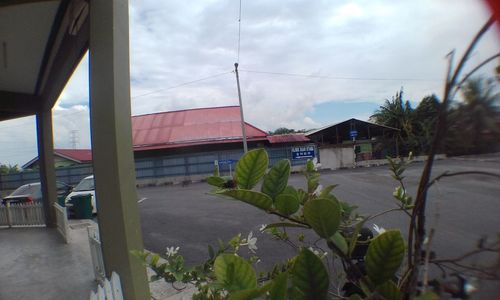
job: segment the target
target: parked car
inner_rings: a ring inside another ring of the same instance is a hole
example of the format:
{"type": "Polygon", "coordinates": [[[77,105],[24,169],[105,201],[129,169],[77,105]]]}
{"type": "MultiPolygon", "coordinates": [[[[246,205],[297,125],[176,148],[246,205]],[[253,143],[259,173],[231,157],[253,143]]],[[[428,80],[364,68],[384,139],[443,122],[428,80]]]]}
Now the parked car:
{"type": "Polygon", "coordinates": [[[96,204],[95,193],[94,180],[94,176],[90,175],[81,180],[75,187],[71,193],[67,195],[65,200],[66,206],[67,206],[71,209],[73,203],[72,203],[71,199],[73,196],[90,194],[91,196],[92,211],[94,215],[95,214],[97,213],[96,204]]]}
{"type": "MultiPolygon", "coordinates": [[[[23,185],[19,187],[8,196],[2,199],[2,204],[7,204],[7,202],[11,204],[22,203],[37,203],[42,201],[41,182],[37,182],[23,185]]],[[[56,181],[56,185],[57,197],[65,197],[71,192],[73,187],[63,182],[56,181]]]]}

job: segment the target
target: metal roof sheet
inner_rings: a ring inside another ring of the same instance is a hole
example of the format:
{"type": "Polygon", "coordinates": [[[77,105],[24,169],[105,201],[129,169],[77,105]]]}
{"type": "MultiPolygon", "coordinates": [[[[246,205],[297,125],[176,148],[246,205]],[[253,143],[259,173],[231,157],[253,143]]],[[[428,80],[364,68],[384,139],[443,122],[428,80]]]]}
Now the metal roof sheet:
{"type": "MultiPolygon", "coordinates": [[[[208,144],[242,140],[241,122],[239,106],[228,106],[226,107],[202,108],[150,114],[134,116],[132,118],[132,129],[134,150],[143,150],[167,148],[180,147],[198,144],[208,144]]],[[[266,140],[267,133],[247,123],[246,124],[246,131],[247,139],[252,140],[266,140]]]]}
{"type": "Polygon", "coordinates": [[[54,154],[72,160],[79,162],[91,162],[92,160],[92,153],[90,149],[54,149],[54,154]]]}
{"type": "Polygon", "coordinates": [[[303,134],[284,134],[282,135],[272,135],[267,137],[268,141],[272,144],[277,143],[281,143],[302,142],[308,142],[311,140],[303,134]]]}

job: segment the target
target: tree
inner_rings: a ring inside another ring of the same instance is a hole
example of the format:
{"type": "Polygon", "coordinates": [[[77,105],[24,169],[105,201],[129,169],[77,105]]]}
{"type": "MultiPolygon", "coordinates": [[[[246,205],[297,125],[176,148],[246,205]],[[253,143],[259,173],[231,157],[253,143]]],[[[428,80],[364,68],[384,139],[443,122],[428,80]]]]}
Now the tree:
{"type": "Polygon", "coordinates": [[[438,98],[434,94],[426,97],[425,96],[414,111],[412,116],[413,120],[413,125],[414,135],[418,143],[418,152],[422,154],[427,154],[430,148],[432,139],[434,135],[436,123],[440,106],[438,98]]]}
{"type": "Polygon", "coordinates": [[[462,87],[463,101],[458,103],[450,110],[449,117],[449,133],[446,142],[446,152],[453,155],[482,153],[492,151],[494,146],[497,145],[500,138],[500,111],[498,106],[500,99],[500,94],[496,92],[492,80],[485,80],[481,78],[475,78],[467,81],[465,85],[462,87]]]}
{"type": "Polygon", "coordinates": [[[414,136],[413,129],[413,110],[409,102],[403,100],[403,90],[402,90],[390,99],[386,99],[384,104],[369,118],[378,124],[395,128],[400,129],[396,137],[397,141],[400,146],[400,154],[406,154],[411,151],[415,151],[418,144],[414,136]]]}
{"type": "Polygon", "coordinates": [[[305,129],[296,130],[294,129],[290,129],[285,127],[281,127],[279,128],[278,128],[274,131],[269,131],[269,134],[272,135],[289,134],[297,133],[301,133],[305,132],[305,129]]]}
{"type": "Polygon", "coordinates": [[[20,170],[17,164],[16,165],[12,165],[0,164],[0,174],[5,174],[16,173],[20,172],[20,170]]]}

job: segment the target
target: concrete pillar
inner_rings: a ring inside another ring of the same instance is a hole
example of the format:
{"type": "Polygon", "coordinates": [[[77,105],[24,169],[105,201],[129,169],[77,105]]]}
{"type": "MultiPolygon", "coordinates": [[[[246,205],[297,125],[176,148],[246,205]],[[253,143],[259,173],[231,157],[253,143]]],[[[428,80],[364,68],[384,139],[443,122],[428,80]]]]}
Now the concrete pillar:
{"type": "Polygon", "coordinates": [[[52,114],[50,109],[48,110],[39,111],[36,115],[37,137],[37,141],[41,187],[46,223],[47,227],[56,227],[57,222],[56,221],[55,211],[53,205],[57,201],[56,178],[54,164],[53,134],[52,121],[52,114]]]}
{"type": "Polygon", "coordinates": [[[135,173],[132,149],[129,59],[129,43],[128,0],[90,0],[90,92],[92,148],[99,226],[106,272],[108,277],[114,270],[120,275],[125,299],[150,299],[145,269],[137,258],[130,254],[130,250],[142,250],[143,246],[135,182],[135,173]]]}

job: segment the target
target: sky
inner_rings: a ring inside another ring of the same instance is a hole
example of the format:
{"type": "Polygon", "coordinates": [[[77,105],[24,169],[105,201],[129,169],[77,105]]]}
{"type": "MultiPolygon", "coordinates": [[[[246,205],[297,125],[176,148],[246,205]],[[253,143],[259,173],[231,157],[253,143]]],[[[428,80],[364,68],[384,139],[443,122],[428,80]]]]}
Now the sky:
{"type": "MultiPolygon", "coordinates": [[[[239,23],[239,0],[164,1],[150,0],[130,0],[130,41],[131,103],[133,115],[164,111],[217,106],[238,105],[234,63],[239,62],[242,97],[246,121],[266,131],[282,127],[301,129],[317,128],[353,117],[365,120],[386,100],[403,87],[405,99],[416,105],[424,97],[431,94],[441,95],[447,62],[446,55],[455,48],[457,55],[463,52],[474,35],[489,17],[488,9],[482,1],[466,0],[444,0],[398,1],[394,0],[322,1],[295,0],[291,1],[241,0],[241,23],[239,23]]],[[[73,75],[53,110],[55,148],[90,148],[90,138],[88,83],[88,55],[86,55],[73,75]]],[[[22,165],[37,156],[34,116],[0,123],[0,163],[22,165]]],[[[496,27],[485,35],[467,63],[469,69],[488,57],[500,51],[500,33],[496,27]]],[[[481,71],[484,76],[492,75],[494,64],[489,64],[481,71]]]]}

